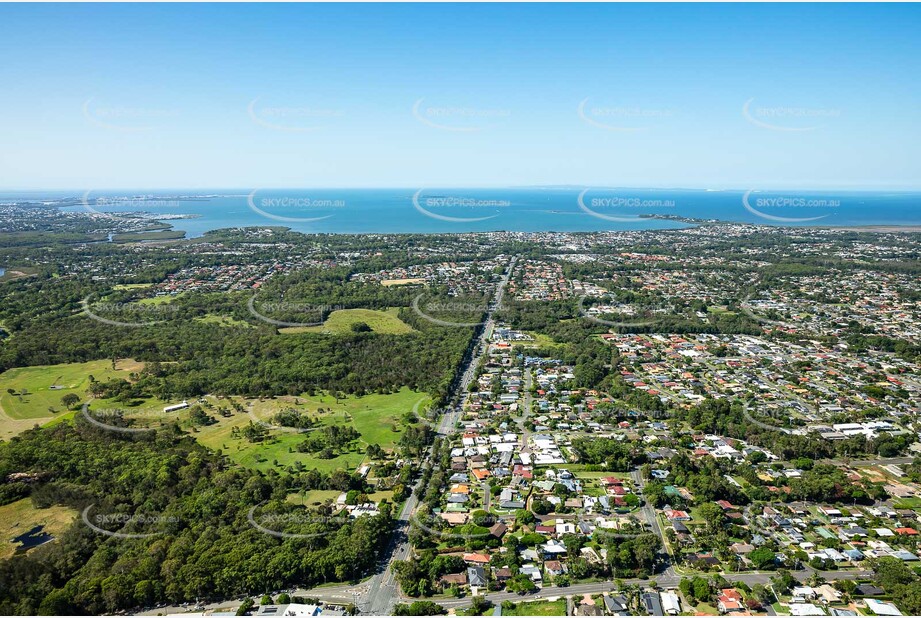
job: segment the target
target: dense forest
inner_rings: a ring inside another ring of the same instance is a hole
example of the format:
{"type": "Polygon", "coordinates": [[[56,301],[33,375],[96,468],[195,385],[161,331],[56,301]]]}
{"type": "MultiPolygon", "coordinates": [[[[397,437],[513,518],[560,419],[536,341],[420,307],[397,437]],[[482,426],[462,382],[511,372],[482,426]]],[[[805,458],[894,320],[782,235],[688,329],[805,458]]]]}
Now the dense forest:
{"type": "MultiPolygon", "coordinates": [[[[133,388],[138,396],[181,398],[206,394],[261,396],[339,391],[346,394],[387,393],[405,386],[431,393],[440,402],[454,377],[454,370],[470,346],[474,328],[449,328],[435,325],[410,310],[408,292],[391,292],[386,287],[345,284],[348,271],[294,276],[285,284],[271,284],[260,297],[308,305],[371,308],[402,307],[398,317],[414,330],[401,335],[355,332],[334,337],[309,333],[279,333],[276,326],[257,319],[246,308],[251,295],[244,292],[197,294],[177,299],[151,318],[140,305],[135,314],[110,316],[123,322],[152,323],[141,327],[119,327],[97,321],[82,312],[81,300],[99,287],[75,280],[62,281],[51,278],[26,283],[11,283],[5,307],[0,313],[7,328],[15,333],[0,350],[0,371],[15,367],[129,357],[151,364],[133,388]],[[206,315],[228,315],[235,322],[218,324],[200,320],[206,315]]],[[[102,306],[130,307],[129,292],[110,292],[102,306]]],[[[285,319],[288,315],[272,315],[272,319],[285,319]]]]}
{"type": "Polygon", "coordinates": [[[378,516],[331,521],[321,509],[312,513],[284,502],[289,492],[313,487],[363,491],[363,479],[340,471],[329,477],[313,471],[299,475],[263,474],[227,464],[226,460],[170,427],[136,438],[99,430],[79,420],[28,432],[8,442],[0,442],[1,504],[28,496],[36,506],[65,505],[81,512],[88,507],[96,525],[113,532],[151,536],[120,538],[94,531],[79,519],[55,542],[46,544],[12,560],[0,561],[0,614],[99,614],[167,602],[229,598],[277,590],[285,587],[355,579],[372,568],[381,550],[380,540],[392,525],[387,504],[378,516]],[[263,520],[274,523],[273,529],[305,536],[282,538],[262,532],[248,521],[255,506],[263,520]]]}

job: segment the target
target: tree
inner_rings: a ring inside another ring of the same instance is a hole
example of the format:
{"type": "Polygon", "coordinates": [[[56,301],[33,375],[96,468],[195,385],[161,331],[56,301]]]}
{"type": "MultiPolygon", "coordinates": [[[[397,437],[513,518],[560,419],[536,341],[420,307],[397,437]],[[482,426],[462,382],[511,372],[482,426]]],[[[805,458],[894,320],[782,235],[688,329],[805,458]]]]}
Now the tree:
{"type": "Polygon", "coordinates": [[[236,613],[237,616],[243,616],[247,614],[255,605],[255,603],[251,597],[246,597],[241,604],[236,613]]]}
{"type": "Polygon", "coordinates": [[[80,401],[80,397],[74,393],[69,393],[64,395],[61,399],[61,403],[68,409],[70,409],[74,406],[80,401]]]}
{"type": "Polygon", "coordinates": [[[771,578],[771,587],[779,594],[784,594],[791,590],[795,586],[797,585],[797,580],[793,577],[789,571],[783,569],[778,571],[777,575],[771,578]]]}
{"type": "MultiPolygon", "coordinates": [[[[372,571],[382,555],[382,542],[393,528],[389,510],[382,507],[380,516],[330,520],[322,505],[311,508],[288,504],[283,498],[295,488],[332,489],[332,475],[318,472],[301,474],[295,486],[289,476],[255,473],[243,467],[227,467],[224,457],[185,437],[179,428],[172,424],[157,430],[154,435],[127,440],[115,432],[98,432],[80,415],[57,425],[26,432],[14,441],[0,442],[0,471],[38,468],[38,461],[55,470],[55,483],[35,484],[29,492],[38,509],[57,504],[78,506],[83,499],[100,505],[109,500],[123,513],[147,513],[152,505],[159,505],[165,518],[157,527],[169,533],[135,540],[112,553],[106,544],[88,543],[85,537],[63,535],[41,556],[31,552],[0,564],[0,614],[38,613],[43,603],[49,614],[84,615],[114,613],[182,598],[233,598],[243,590],[279,590],[303,583],[311,587],[326,582],[355,580],[372,571]],[[246,514],[270,529],[296,534],[320,534],[318,541],[275,544],[270,535],[254,534],[246,514]],[[201,567],[211,551],[230,557],[224,574],[201,567]],[[277,565],[273,568],[232,557],[270,552],[277,565]],[[201,488],[221,488],[203,503],[201,488]],[[67,592],[67,599],[50,595],[56,588],[67,592]],[[103,465],[85,465],[89,462],[107,462],[103,465]]],[[[343,473],[342,481],[365,491],[362,477],[343,473]]],[[[19,499],[14,484],[0,487],[0,497],[19,499]]],[[[243,614],[258,597],[244,603],[243,614]]]]}
{"type": "Polygon", "coordinates": [[[535,515],[530,511],[526,509],[520,509],[515,512],[515,522],[518,526],[527,525],[533,524],[536,520],[535,515]]]}
{"type": "Polygon", "coordinates": [[[774,566],[776,555],[773,551],[766,547],[760,547],[750,552],[749,557],[756,569],[764,569],[774,566]]]}
{"type": "Polygon", "coordinates": [[[711,588],[709,582],[705,579],[701,577],[694,577],[692,581],[693,586],[694,596],[698,601],[705,602],[709,600],[711,596],[711,588]]]}
{"type": "Polygon", "coordinates": [[[679,583],[679,589],[684,596],[690,600],[693,596],[693,585],[691,580],[683,577],[679,583]]]}
{"type": "Polygon", "coordinates": [[[493,603],[484,597],[478,595],[473,597],[471,605],[471,609],[475,615],[483,615],[488,609],[492,607],[493,603]]]}
{"type": "Polygon", "coordinates": [[[536,590],[536,586],[530,577],[524,574],[519,573],[509,579],[506,585],[506,589],[510,592],[516,592],[519,594],[527,594],[536,590]]]}
{"type": "Polygon", "coordinates": [[[710,534],[715,534],[722,530],[723,524],[725,518],[723,510],[721,507],[713,503],[703,503],[699,509],[699,517],[706,522],[706,528],[710,534]]]}
{"type": "Polygon", "coordinates": [[[773,600],[773,596],[768,588],[762,584],[753,584],[751,591],[752,596],[756,599],[763,605],[769,604],[773,600]]]}
{"type": "Polygon", "coordinates": [[[394,615],[401,616],[430,616],[447,614],[447,610],[442,606],[430,601],[415,601],[410,604],[397,604],[394,608],[394,615]]]}

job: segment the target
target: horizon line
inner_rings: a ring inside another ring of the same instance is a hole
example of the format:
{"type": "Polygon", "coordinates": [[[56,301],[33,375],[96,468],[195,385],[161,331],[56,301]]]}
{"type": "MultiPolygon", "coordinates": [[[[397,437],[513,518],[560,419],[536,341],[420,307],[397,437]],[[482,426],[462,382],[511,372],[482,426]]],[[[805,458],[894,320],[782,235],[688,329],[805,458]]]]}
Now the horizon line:
{"type": "Polygon", "coordinates": [[[609,190],[634,190],[724,192],[742,192],[751,191],[766,192],[796,190],[803,191],[823,191],[854,192],[869,191],[878,192],[889,191],[909,193],[921,192],[921,186],[906,185],[864,186],[782,185],[766,187],[745,187],[639,186],[596,184],[567,184],[504,185],[440,185],[342,186],[262,186],[258,187],[246,186],[155,187],[135,186],[87,188],[10,187],[0,187],[0,192],[71,192],[83,194],[88,192],[123,191],[241,191],[247,194],[253,191],[280,190],[404,190],[408,191],[457,189],[474,190],[492,189],[511,190],[543,189],[558,190],[579,190],[586,189],[609,190]]]}

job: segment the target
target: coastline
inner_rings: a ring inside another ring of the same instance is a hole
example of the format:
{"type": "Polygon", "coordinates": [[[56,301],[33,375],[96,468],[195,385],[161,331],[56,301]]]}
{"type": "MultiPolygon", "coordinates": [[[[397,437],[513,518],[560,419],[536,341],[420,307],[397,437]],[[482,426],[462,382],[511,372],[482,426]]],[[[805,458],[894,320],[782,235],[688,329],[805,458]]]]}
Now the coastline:
{"type": "Polygon", "coordinates": [[[866,225],[844,226],[814,226],[815,229],[842,230],[852,230],[875,233],[921,233],[921,224],[890,224],[882,225],[864,224],[866,225]]]}

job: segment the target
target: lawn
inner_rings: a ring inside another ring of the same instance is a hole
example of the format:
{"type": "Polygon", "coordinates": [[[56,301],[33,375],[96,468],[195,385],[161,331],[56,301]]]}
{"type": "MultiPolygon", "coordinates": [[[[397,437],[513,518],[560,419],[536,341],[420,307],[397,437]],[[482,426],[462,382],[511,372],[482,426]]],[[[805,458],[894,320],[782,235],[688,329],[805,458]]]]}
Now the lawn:
{"type": "Polygon", "coordinates": [[[707,523],[707,520],[701,516],[700,511],[700,505],[699,505],[688,508],[681,509],[686,511],[693,519],[690,521],[682,522],[688,525],[703,525],[707,523]]]}
{"type": "Polygon", "coordinates": [[[566,599],[559,599],[554,601],[541,601],[517,603],[514,609],[507,610],[503,608],[502,613],[505,616],[566,616],[566,599]]]}
{"type": "Polygon", "coordinates": [[[780,603],[774,603],[771,607],[777,615],[790,615],[790,611],[788,606],[781,605],[780,603]]]}
{"type": "Polygon", "coordinates": [[[341,492],[337,490],[311,490],[303,493],[292,493],[287,496],[287,502],[301,506],[308,506],[325,503],[328,500],[335,502],[341,492]]]}
{"type": "Polygon", "coordinates": [[[712,615],[719,615],[719,609],[713,605],[706,603],[699,603],[696,607],[696,611],[703,614],[712,615]]]}
{"type": "Polygon", "coordinates": [[[287,327],[278,330],[283,333],[311,333],[334,334],[347,334],[352,332],[351,328],[353,324],[362,322],[368,325],[373,332],[383,334],[406,334],[414,331],[411,327],[398,318],[398,308],[391,308],[384,311],[361,309],[346,309],[333,311],[321,326],[287,327]]]}
{"type": "Polygon", "coordinates": [[[213,314],[208,314],[202,317],[196,317],[195,320],[200,322],[217,324],[223,326],[245,327],[254,328],[253,324],[229,316],[225,316],[213,314]]]}
{"type": "Polygon", "coordinates": [[[138,304],[147,305],[157,305],[168,304],[172,302],[181,296],[181,294],[177,294],[175,295],[163,295],[139,299],[137,302],[138,304]]]}
{"type": "Polygon", "coordinates": [[[630,473],[621,473],[606,471],[588,471],[584,470],[585,466],[584,464],[568,464],[564,467],[580,479],[597,479],[611,477],[617,478],[626,481],[631,481],[630,473]]]}
{"type": "Polygon", "coordinates": [[[402,428],[402,417],[418,403],[423,407],[429,400],[425,394],[404,388],[397,393],[386,395],[373,394],[362,397],[347,397],[338,401],[332,396],[317,396],[283,397],[261,400],[238,400],[248,407],[249,413],[236,413],[228,418],[212,413],[219,423],[209,426],[197,428],[192,432],[198,441],[212,449],[221,450],[234,461],[253,469],[266,470],[276,467],[274,461],[282,468],[300,463],[307,469],[314,468],[326,472],[341,468],[355,470],[365,458],[364,452],[368,444],[378,444],[385,449],[392,449],[399,439],[402,428]],[[324,425],[351,425],[362,435],[355,450],[343,453],[331,459],[321,459],[311,454],[296,452],[296,446],[305,439],[298,433],[270,429],[270,439],[261,443],[251,443],[244,438],[232,436],[233,427],[242,428],[252,422],[270,423],[275,413],[286,407],[293,407],[316,417],[320,408],[324,411],[318,416],[324,425]]]}
{"type": "Polygon", "coordinates": [[[28,497],[0,507],[0,560],[6,559],[14,555],[19,544],[12,541],[13,538],[29,531],[37,526],[44,526],[43,531],[55,536],[64,532],[77,517],[77,511],[61,506],[54,506],[43,509],[36,509],[28,497]]]}
{"type": "Polygon", "coordinates": [[[405,278],[403,279],[389,279],[381,281],[381,285],[385,287],[404,285],[410,285],[425,284],[425,278],[405,278]]]}
{"type": "Polygon", "coordinates": [[[120,284],[113,286],[113,290],[126,290],[145,289],[153,286],[153,283],[135,283],[131,284],[120,284]]]}
{"type": "Polygon", "coordinates": [[[33,267],[25,266],[14,266],[5,268],[5,273],[0,278],[0,282],[12,281],[13,280],[25,277],[33,276],[38,273],[38,269],[33,267]]]}
{"type": "Polygon", "coordinates": [[[921,498],[913,497],[907,497],[905,498],[901,498],[894,502],[893,507],[897,509],[914,509],[921,508],[921,498]]]}
{"type": "MultiPolygon", "coordinates": [[[[287,502],[299,506],[314,506],[330,501],[335,502],[341,492],[337,490],[310,490],[302,493],[297,492],[288,494],[287,498],[287,502]]],[[[375,502],[379,502],[385,500],[392,503],[393,495],[393,491],[380,491],[369,494],[369,498],[375,502]]]]}
{"type": "Polygon", "coordinates": [[[561,346],[562,344],[555,342],[551,336],[533,331],[524,331],[524,333],[530,336],[535,340],[529,341],[514,342],[515,345],[521,345],[525,347],[536,347],[543,348],[557,346],[561,346]]]}
{"type": "Polygon", "coordinates": [[[128,378],[130,373],[139,370],[143,365],[130,359],[117,361],[114,371],[110,360],[105,360],[56,365],[49,365],[10,369],[0,375],[0,439],[8,438],[32,427],[63,416],[67,413],[61,401],[62,396],[71,393],[77,394],[82,402],[86,400],[90,374],[101,382],[115,377],[128,378]],[[15,394],[8,393],[11,388],[15,394]]]}
{"type": "MultiPolygon", "coordinates": [[[[154,428],[177,420],[182,424],[187,423],[189,416],[189,409],[181,410],[167,413],[163,411],[164,407],[179,403],[180,399],[164,400],[155,397],[133,400],[129,403],[107,399],[95,399],[90,402],[89,412],[94,413],[94,418],[104,423],[106,422],[106,413],[102,411],[116,410],[127,419],[133,419],[135,428],[154,428]]],[[[55,418],[50,424],[58,423],[64,418],[68,418],[82,412],[79,411],[55,418]]],[[[187,400],[190,405],[195,403],[194,399],[187,400]]]]}

